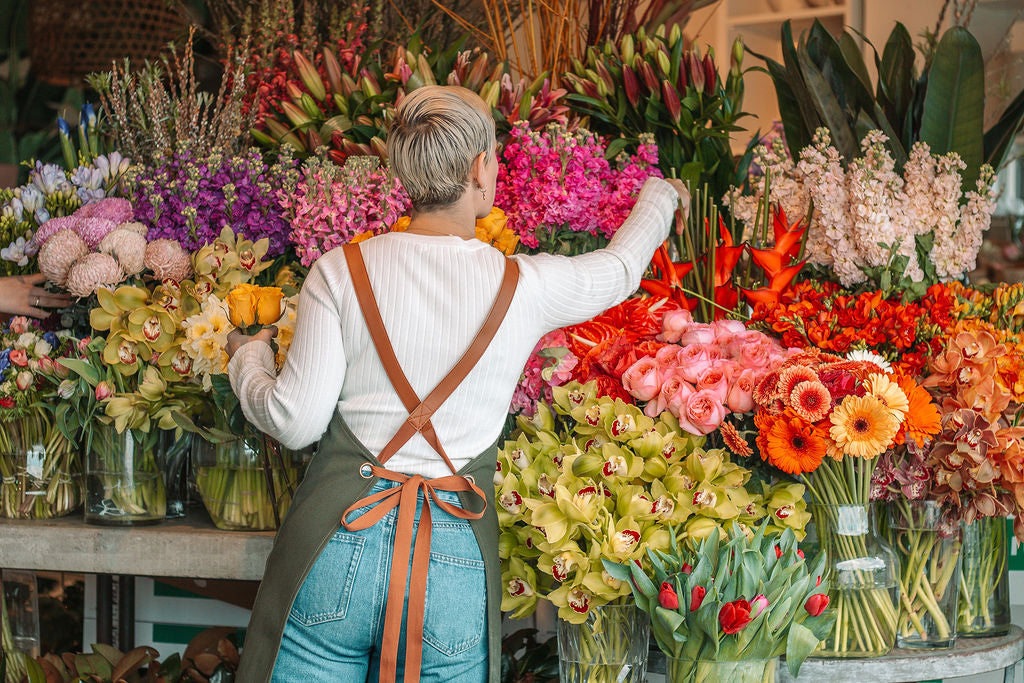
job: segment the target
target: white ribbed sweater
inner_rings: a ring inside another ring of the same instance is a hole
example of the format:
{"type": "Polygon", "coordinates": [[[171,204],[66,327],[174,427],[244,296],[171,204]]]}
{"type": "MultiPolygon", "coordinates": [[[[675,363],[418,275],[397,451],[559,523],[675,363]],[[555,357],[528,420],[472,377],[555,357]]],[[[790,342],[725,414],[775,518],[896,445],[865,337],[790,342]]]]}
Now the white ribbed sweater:
{"type": "MultiPolygon", "coordinates": [[[[318,259],[301,289],[295,335],[280,376],[276,376],[270,346],[259,342],[243,345],[228,364],[229,377],[248,420],[288,447],[300,448],[320,439],[336,411],[370,452],[378,454],[409,415],[385,375],[364,322],[341,248],[318,259]]],[[[633,210],[607,248],[572,258],[548,255],[516,256],[521,270],[518,288],[505,320],[478,364],[431,420],[454,466],[458,469],[487,448],[500,434],[519,376],[539,338],[553,329],[582,322],[618,303],[634,292],[655,250],[666,238],[677,201],[676,191],[666,182],[652,178],[646,183],[633,210]]],[[[481,327],[497,293],[504,267],[504,255],[480,241],[392,232],[363,242],[361,249],[381,314],[399,361],[416,393],[423,399],[452,368],[481,327]]],[[[389,469],[433,478],[449,474],[446,465],[418,433],[388,461],[389,469]]]]}

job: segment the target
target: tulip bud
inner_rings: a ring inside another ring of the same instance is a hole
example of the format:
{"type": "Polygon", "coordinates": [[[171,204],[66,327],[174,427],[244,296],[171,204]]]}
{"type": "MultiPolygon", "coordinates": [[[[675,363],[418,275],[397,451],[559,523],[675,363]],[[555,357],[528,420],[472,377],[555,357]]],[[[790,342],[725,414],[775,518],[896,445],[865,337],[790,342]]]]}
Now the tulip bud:
{"type": "Polygon", "coordinates": [[[16,376],[16,385],[19,390],[25,391],[33,385],[34,381],[34,375],[28,370],[20,371],[16,376]]]}
{"type": "Polygon", "coordinates": [[[635,52],[634,40],[631,34],[627,34],[622,38],[621,45],[621,50],[622,60],[624,64],[632,65],[635,52]]]}
{"type": "Polygon", "coordinates": [[[639,83],[635,73],[631,67],[623,65],[623,79],[624,89],[628,100],[633,107],[636,107],[639,102],[640,97],[639,88],[639,83]]]}
{"type": "Polygon", "coordinates": [[[699,56],[695,53],[690,56],[689,63],[690,81],[695,89],[699,91],[704,90],[705,80],[705,75],[702,62],[699,56]]]}
{"type": "Polygon", "coordinates": [[[670,583],[666,582],[662,582],[658,596],[659,605],[663,608],[673,610],[678,609],[679,605],[678,597],[674,589],[670,583]]]}
{"type": "Polygon", "coordinates": [[[717,82],[717,70],[714,61],[713,55],[709,52],[704,58],[703,63],[703,68],[705,79],[704,86],[705,94],[709,95],[713,93],[717,82]]]}
{"type": "Polygon", "coordinates": [[[54,364],[53,360],[46,356],[43,356],[38,362],[39,370],[45,374],[53,374],[54,370],[54,364]]]}
{"type": "Polygon", "coordinates": [[[101,401],[109,399],[114,393],[108,382],[102,381],[97,384],[94,392],[96,400],[101,401]]]}
{"type": "Polygon", "coordinates": [[[32,372],[39,372],[39,360],[32,358],[34,359],[29,359],[28,364],[28,370],[32,372]]]}
{"type": "Polygon", "coordinates": [[[59,361],[54,362],[54,375],[59,378],[63,379],[70,376],[70,370],[66,367],[59,361]]]}
{"type": "Polygon", "coordinates": [[[688,575],[692,574],[693,566],[688,563],[684,563],[680,569],[681,573],[688,575]]]}
{"type": "Polygon", "coordinates": [[[325,47],[322,51],[323,63],[331,93],[337,95],[342,93],[341,80],[341,67],[331,50],[325,47]]]}
{"type": "Polygon", "coordinates": [[[827,607],[830,601],[829,596],[822,594],[814,594],[806,600],[804,607],[810,616],[815,617],[820,616],[827,607]]]}
{"type": "Polygon", "coordinates": [[[731,54],[731,69],[738,75],[742,70],[742,65],[744,54],[744,46],[742,40],[738,37],[733,44],[731,54]]]}
{"type": "Polygon", "coordinates": [[[322,79],[314,66],[305,56],[301,51],[294,51],[293,56],[294,62],[300,78],[313,97],[319,101],[323,101],[326,97],[326,89],[322,79]]]}
{"type": "Polygon", "coordinates": [[[767,598],[763,594],[759,594],[750,602],[751,610],[751,619],[755,618],[763,612],[767,607],[769,603],[767,598]]]}
{"type": "Polygon", "coordinates": [[[681,116],[681,104],[678,95],[667,80],[663,80],[661,86],[662,95],[663,101],[672,119],[675,123],[679,123],[681,116]]]}
{"type": "Polygon", "coordinates": [[[62,399],[69,399],[75,394],[75,382],[69,379],[62,380],[57,389],[57,395],[62,399]]]}
{"type": "Polygon", "coordinates": [[[699,609],[706,595],[706,590],[703,586],[697,585],[692,588],[689,611],[693,612],[699,609]]]}

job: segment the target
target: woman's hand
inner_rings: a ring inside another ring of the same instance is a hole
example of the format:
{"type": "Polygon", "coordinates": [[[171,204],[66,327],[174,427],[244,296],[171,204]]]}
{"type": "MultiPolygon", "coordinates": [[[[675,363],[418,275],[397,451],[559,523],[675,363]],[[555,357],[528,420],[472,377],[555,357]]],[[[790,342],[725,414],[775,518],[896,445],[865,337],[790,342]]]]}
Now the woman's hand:
{"type": "Polygon", "coordinates": [[[664,179],[676,190],[682,203],[684,221],[688,218],[690,210],[690,203],[691,197],[690,193],[683,182],[679,179],[671,178],[664,179]]]}
{"type": "Polygon", "coordinates": [[[43,309],[66,307],[72,302],[69,296],[48,291],[42,286],[45,282],[45,277],[41,273],[32,275],[0,277],[0,314],[23,315],[38,318],[47,318],[51,313],[43,309]]]}
{"type": "Polygon", "coordinates": [[[274,325],[263,329],[255,335],[249,336],[243,334],[240,330],[236,329],[229,333],[227,340],[226,351],[230,359],[235,354],[240,347],[247,343],[255,341],[261,341],[269,345],[271,340],[278,335],[278,330],[274,325]]]}

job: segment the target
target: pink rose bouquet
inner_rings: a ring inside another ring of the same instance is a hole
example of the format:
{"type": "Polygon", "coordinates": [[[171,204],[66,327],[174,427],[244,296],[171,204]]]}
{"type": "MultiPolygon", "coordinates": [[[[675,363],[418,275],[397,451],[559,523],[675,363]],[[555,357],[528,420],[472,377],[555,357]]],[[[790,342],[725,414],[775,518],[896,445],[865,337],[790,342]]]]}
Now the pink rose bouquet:
{"type": "Polygon", "coordinates": [[[665,410],[678,417],[681,428],[694,435],[705,435],[720,427],[728,413],[742,414],[752,411],[754,406],[753,394],[757,381],[786,358],[787,352],[779,343],[761,332],[748,330],[741,321],[721,320],[706,324],[694,322],[689,310],[674,310],[664,314],[659,341],[666,342],[654,355],[641,357],[622,374],[622,384],[626,391],[637,400],[646,402],[645,414],[654,418],[665,410]]]}

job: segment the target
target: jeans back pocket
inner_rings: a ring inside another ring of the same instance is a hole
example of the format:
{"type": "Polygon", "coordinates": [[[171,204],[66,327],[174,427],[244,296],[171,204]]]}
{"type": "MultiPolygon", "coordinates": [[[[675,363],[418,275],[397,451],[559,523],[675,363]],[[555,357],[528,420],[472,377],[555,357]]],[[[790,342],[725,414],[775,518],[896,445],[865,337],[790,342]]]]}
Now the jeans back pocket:
{"type": "MultiPolygon", "coordinates": [[[[446,656],[456,656],[479,644],[485,630],[486,604],[486,586],[483,560],[431,552],[430,556],[427,583],[424,622],[424,642],[446,656]]],[[[473,547],[466,554],[480,556],[475,537],[467,523],[464,531],[473,547]]]]}
{"type": "Polygon", "coordinates": [[[292,605],[290,616],[303,626],[309,626],[344,619],[347,613],[353,586],[366,539],[344,532],[338,532],[332,537],[307,575],[292,605]]]}

